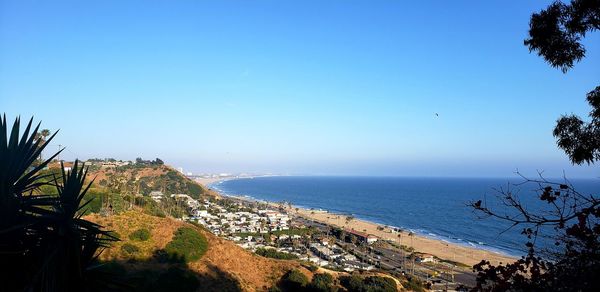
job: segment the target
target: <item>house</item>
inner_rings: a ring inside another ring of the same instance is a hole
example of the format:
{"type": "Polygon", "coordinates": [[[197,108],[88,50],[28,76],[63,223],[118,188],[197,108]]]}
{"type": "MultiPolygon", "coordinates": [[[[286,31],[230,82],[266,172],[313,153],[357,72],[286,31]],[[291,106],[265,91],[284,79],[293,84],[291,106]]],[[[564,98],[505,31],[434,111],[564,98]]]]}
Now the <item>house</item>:
{"type": "Polygon", "coordinates": [[[344,229],[345,232],[350,235],[356,237],[358,241],[364,243],[371,244],[377,241],[378,239],[376,236],[362,232],[357,231],[352,229],[344,229]]]}
{"type": "Polygon", "coordinates": [[[367,244],[371,244],[375,243],[378,239],[375,235],[369,234],[367,237],[367,244]]]}
{"type": "Polygon", "coordinates": [[[193,214],[193,216],[198,217],[208,217],[208,215],[209,215],[207,210],[199,210],[197,209],[192,212],[193,214]]]}
{"type": "Polygon", "coordinates": [[[429,262],[433,263],[437,262],[437,260],[433,255],[424,253],[422,254],[418,254],[416,258],[416,261],[421,263],[425,263],[429,262]]]}
{"type": "Polygon", "coordinates": [[[312,243],[311,245],[310,243],[310,250],[320,257],[327,260],[331,258],[334,254],[333,251],[325,246],[316,243],[312,243]]]}
{"type": "Polygon", "coordinates": [[[154,201],[158,202],[162,200],[163,197],[164,199],[164,194],[160,191],[151,191],[149,195],[154,201]]]}
{"type": "Polygon", "coordinates": [[[356,256],[355,256],[351,254],[345,254],[343,257],[344,260],[349,261],[355,261],[357,260],[356,256]]]}

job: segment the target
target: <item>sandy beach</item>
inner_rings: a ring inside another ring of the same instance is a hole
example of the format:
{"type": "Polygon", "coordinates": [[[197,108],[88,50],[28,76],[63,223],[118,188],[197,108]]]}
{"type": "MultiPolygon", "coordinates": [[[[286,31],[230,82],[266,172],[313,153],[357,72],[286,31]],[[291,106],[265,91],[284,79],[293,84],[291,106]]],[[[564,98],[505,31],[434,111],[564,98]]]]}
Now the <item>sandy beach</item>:
{"type": "MultiPolygon", "coordinates": [[[[496,265],[500,263],[514,262],[517,258],[511,256],[490,251],[447,242],[440,240],[428,238],[417,234],[413,234],[409,236],[409,232],[405,231],[399,232],[393,232],[388,228],[381,230],[377,227],[383,227],[383,225],[355,218],[349,221],[346,220],[347,215],[330,213],[326,211],[316,211],[314,210],[285,205],[284,207],[288,213],[324,223],[333,226],[350,229],[374,235],[382,239],[393,241],[399,244],[414,248],[416,252],[427,253],[431,254],[439,258],[453,261],[465,264],[471,266],[485,259],[496,265]]],[[[269,204],[276,208],[281,207],[280,203],[269,202],[269,204]]],[[[207,188],[209,183],[214,183],[214,181],[206,183],[198,181],[207,188]]],[[[243,197],[232,197],[243,200],[251,200],[251,199],[243,197]]],[[[213,189],[213,193],[217,193],[213,189]]],[[[221,194],[218,194],[222,196],[227,197],[221,194]]]]}
{"type": "Polygon", "coordinates": [[[506,255],[476,248],[472,248],[439,240],[429,238],[415,234],[410,236],[406,231],[393,233],[388,227],[383,230],[377,228],[382,225],[358,219],[346,220],[347,215],[343,215],[320,212],[314,212],[310,210],[298,208],[298,211],[294,208],[287,207],[288,212],[307,218],[342,228],[352,229],[374,235],[380,238],[393,241],[399,244],[414,248],[418,252],[428,253],[436,256],[440,258],[454,261],[472,266],[484,259],[489,261],[493,264],[512,262],[517,259],[506,255]]]}
{"type": "Polygon", "coordinates": [[[226,179],[218,177],[213,178],[209,178],[199,177],[201,178],[196,178],[193,180],[207,188],[207,189],[210,188],[209,185],[226,179]]]}

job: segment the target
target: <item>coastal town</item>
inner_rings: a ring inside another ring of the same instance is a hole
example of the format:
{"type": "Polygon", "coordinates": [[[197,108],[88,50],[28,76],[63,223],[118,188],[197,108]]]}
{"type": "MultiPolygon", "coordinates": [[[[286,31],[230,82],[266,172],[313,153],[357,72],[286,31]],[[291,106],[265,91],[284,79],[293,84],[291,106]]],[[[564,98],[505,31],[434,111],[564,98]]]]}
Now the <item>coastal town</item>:
{"type": "MultiPolygon", "coordinates": [[[[186,205],[188,212],[182,219],[202,226],[214,234],[236,243],[240,247],[260,255],[280,259],[296,260],[308,263],[314,266],[336,271],[352,272],[357,271],[380,271],[394,275],[414,278],[429,285],[434,291],[473,285],[475,276],[469,267],[459,263],[441,259],[430,254],[417,252],[413,248],[361,231],[350,228],[339,228],[298,215],[289,204],[277,204],[237,197],[205,198],[197,200],[185,194],[170,194],[169,196],[186,205]]],[[[153,200],[159,201],[165,197],[163,193],[156,191],[150,194],[153,200]]],[[[390,233],[399,233],[398,229],[382,226],[381,229],[388,229],[390,233]]],[[[311,211],[325,213],[323,209],[311,211]]]]}
{"type": "Polygon", "coordinates": [[[71,1],[0,0],[0,181],[0,292],[32,291],[199,292],[410,292],[600,291],[600,153],[600,0],[506,1],[71,1]]]}
{"type": "MultiPolygon", "coordinates": [[[[256,200],[245,197],[225,196],[208,187],[212,195],[198,197],[190,194],[166,192],[161,190],[148,191],[147,197],[158,204],[168,201],[174,202],[186,211],[179,219],[200,225],[215,235],[233,242],[243,248],[259,255],[278,259],[295,260],[328,270],[345,272],[378,271],[397,276],[413,278],[429,286],[434,290],[440,290],[475,285],[475,275],[469,265],[415,250],[412,243],[408,245],[389,238],[402,238],[403,230],[388,226],[377,226],[377,236],[366,229],[359,230],[354,228],[359,225],[347,223],[360,221],[348,215],[331,214],[324,210],[302,210],[284,202],[276,203],[256,200]],[[346,221],[343,227],[317,219],[322,217],[346,221]],[[389,235],[385,237],[381,233],[389,235]]],[[[159,165],[162,161],[158,158],[153,161],[139,159],[135,161],[89,160],[86,165],[103,169],[112,169],[118,167],[141,165],[159,165]]],[[[206,184],[240,177],[229,174],[205,175],[193,175],[177,168],[177,171],[191,179],[203,178],[200,183],[206,184]]],[[[63,164],[64,170],[69,170],[71,164],[63,164]]],[[[412,232],[407,235],[412,240],[412,232]]]]}

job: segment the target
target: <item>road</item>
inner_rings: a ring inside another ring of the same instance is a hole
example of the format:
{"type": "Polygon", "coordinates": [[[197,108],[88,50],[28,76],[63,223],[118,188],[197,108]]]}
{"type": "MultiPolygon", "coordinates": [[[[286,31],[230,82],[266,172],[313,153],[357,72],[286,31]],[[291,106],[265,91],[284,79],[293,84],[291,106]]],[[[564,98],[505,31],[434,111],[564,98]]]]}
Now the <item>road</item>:
{"type": "MultiPolygon", "coordinates": [[[[447,283],[450,286],[456,286],[459,284],[470,286],[475,286],[475,274],[453,267],[448,264],[440,264],[434,267],[415,262],[407,258],[408,254],[404,251],[396,248],[386,248],[374,246],[369,246],[368,248],[362,249],[351,243],[344,242],[336,238],[337,244],[347,250],[351,251],[356,256],[362,259],[363,261],[385,270],[413,275],[425,281],[441,282],[445,285],[449,278],[448,273],[454,274],[454,282],[447,283]],[[432,275],[439,275],[437,278],[432,275]]],[[[330,229],[328,225],[303,218],[298,218],[304,225],[313,227],[324,233],[328,233],[330,229]]]]}

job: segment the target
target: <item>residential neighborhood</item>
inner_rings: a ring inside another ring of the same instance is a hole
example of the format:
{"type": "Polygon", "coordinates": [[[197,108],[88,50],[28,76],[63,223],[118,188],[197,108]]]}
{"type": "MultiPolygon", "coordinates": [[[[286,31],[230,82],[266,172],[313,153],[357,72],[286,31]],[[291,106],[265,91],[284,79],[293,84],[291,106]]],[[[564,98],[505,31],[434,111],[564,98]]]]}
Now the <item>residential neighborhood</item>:
{"type": "Polygon", "coordinates": [[[471,283],[473,277],[467,273],[450,271],[455,265],[441,262],[433,255],[406,251],[404,247],[400,248],[371,234],[351,229],[334,229],[330,226],[288,213],[285,208],[264,202],[251,201],[239,198],[203,199],[199,201],[182,194],[172,195],[188,205],[189,216],[184,219],[199,224],[214,234],[232,241],[241,247],[261,255],[284,259],[293,259],[312,263],[313,265],[333,270],[350,272],[355,271],[369,271],[378,269],[405,275],[409,274],[437,285],[444,285],[451,280],[451,285],[459,285],[455,281],[455,275],[464,283],[471,283]]]}
{"type": "MultiPolygon", "coordinates": [[[[235,242],[239,246],[249,250],[254,251],[266,249],[289,255],[289,258],[310,262],[316,265],[338,270],[353,271],[357,269],[366,270],[374,269],[375,265],[363,262],[321,230],[307,225],[304,219],[292,217],[287,213],[267,204],[257,204],[240,201],[206,199],[198,201],[182,194],[170,195],[187,203],[190,216],[185,219],[194,222],[203,226],[214,234],[235,242]]],[[[364,242],[369,243],[374,242],[375,237],[364,234],[364,242]]],[[[151,196],[159,200],[163,195],[152,191],[151,196]]],[[[362,239],[361,234],[356,237],[362,239]]]]}

